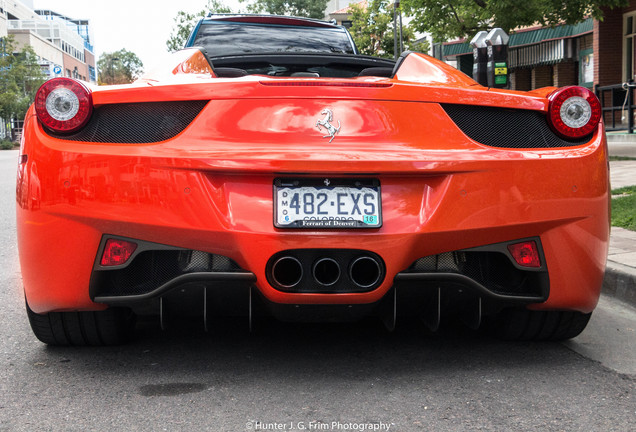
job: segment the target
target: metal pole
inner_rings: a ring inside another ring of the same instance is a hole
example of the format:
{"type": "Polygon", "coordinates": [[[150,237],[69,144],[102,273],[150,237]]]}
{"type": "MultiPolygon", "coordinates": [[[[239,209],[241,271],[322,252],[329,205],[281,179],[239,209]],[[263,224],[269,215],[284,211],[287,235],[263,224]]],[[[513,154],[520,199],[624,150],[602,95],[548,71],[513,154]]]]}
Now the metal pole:
{"type": "Polygon", "coordinates": [[[400,2],[396,1],[394,4],[393,11],[393,19],[394,41],[394,59],[397,60],[398,56],[397,51],[398,51],[397,20],[397,9],[396,5],[400,2]]]}
{"type": "MultiPolygon", "coordinates": [[[[403,40],[402,25],[402,19],[401,10],[398,10],[399,18],[399,31],[400,43],[399,52],[400,56],[401,54],[404,50],[403,40]]],[[[399,8],[399,0],[397,3],[399,8]]]]}
{"type": "Polygon", "coordinates": [[[634,131],[634,114],[633,95],[633,91],[634,87],[630,86],[629,85],[627,89],[628,95],[627,94],[628,100],[628,133],[632,134],[634,131]]]}

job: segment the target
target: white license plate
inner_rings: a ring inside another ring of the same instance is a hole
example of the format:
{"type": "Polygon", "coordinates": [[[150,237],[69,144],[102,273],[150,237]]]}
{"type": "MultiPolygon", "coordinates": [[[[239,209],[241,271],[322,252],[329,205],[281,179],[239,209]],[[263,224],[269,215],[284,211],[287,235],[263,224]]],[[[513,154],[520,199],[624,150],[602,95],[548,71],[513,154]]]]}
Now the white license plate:
{"type": "Polygon", "coordinates": [[[308,179],[298,180],[276,179],[274,186],[274,226],[281,228],[377,228],[382,227],[380,186],[378,180],[320,179],[308,179]]]}

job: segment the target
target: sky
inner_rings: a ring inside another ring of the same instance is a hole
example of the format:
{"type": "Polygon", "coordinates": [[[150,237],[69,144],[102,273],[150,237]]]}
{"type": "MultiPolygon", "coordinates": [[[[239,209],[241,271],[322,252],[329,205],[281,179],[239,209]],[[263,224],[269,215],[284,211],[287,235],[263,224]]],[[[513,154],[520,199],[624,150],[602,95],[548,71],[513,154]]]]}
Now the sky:
{"type": "MultiPolygon", "coordinates": [[[[150,70],[159,65],[167,55],[166,43],[174,26],[174,20],[179,10],[194,13],[204,10],[208,0],[181,0],[173,1],[129,0],[111,0],[103,2],[96,2],[89,0],[33,0],[34,9],[47,9],[75,19],[88,19],[92,28],[93,44],[97,60],[102,53],[117,51],[124,48],[135,53],[143,61],[145,71],[150,70]]],[[[224,0],[223,2],[234,10],[238,10],[241,5],[237,0],[224,0]]]]}

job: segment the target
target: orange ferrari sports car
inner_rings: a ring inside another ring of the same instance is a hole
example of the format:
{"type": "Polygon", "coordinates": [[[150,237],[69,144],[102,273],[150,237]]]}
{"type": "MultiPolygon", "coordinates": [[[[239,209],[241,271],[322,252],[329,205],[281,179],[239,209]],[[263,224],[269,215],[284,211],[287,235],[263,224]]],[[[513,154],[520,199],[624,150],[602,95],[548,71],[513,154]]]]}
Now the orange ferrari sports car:
{"type": "Polygon", "coordinates": [[[473,328],[484,328],[506,339],[559,340],[574,337],[584,329],[599,298],[609,240],[609,192],[607,148],[599,101],[583,87],[545,88],[524,92],[487,88],[447,64],[417,52],[406,52],[396,61],[360,55],[345,28],[323,21],[273,16],[210,15],[196,26],[184,50],[175,53],[172,62],[129,85],[95,87],[69,78],[53,78],[43,84],[26,116],[17,177],[17,221],[20,258],[29,320],[36,338],[50,345],[120,344],[129,337],[137,316],[157,315],[163,327],[183,316],[209,326],[216,318],[244,316],[251,327],[253,317],[265,315],[288,321],[348,321],[376,315],[391,329],[403,317],[420,317],[432,332],[447,320],[459,319],[473,328]]]}

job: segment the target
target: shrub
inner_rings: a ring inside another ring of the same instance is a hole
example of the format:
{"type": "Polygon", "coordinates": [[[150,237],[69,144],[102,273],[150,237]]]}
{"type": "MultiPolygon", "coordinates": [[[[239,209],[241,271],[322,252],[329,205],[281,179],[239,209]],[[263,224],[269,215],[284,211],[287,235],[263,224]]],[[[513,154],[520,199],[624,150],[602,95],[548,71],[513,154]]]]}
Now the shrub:
{"type": "Polygon", "coordinates": [[[0,149],[3,150],[9,150],[14,148],[14,143],[8,140],[0,140],[0,149]]]}

